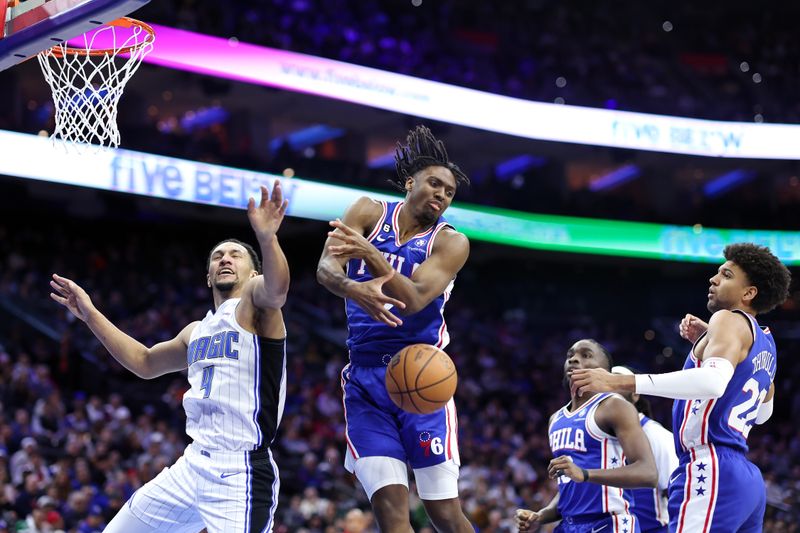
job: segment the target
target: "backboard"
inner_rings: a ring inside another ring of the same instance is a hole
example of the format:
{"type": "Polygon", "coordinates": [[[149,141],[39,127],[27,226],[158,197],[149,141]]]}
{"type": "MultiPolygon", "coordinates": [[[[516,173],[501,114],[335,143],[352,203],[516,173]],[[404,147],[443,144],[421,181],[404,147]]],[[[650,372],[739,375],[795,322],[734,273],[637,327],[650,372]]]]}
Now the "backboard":
{"type": "Polygon", "coordinates": [[[0,72],[50,47],[73,38],[134,11],[149,2],[149,0],[0,0],[0,21],[4,22],[0,36],[0,72]]]}

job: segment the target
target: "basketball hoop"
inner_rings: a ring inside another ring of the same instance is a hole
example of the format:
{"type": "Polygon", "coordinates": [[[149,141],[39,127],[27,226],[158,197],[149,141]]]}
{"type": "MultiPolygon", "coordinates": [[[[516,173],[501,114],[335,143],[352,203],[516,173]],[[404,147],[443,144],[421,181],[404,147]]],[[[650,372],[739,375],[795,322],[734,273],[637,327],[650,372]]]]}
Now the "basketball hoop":
{"type": "Polygon", "coordinates": [[[38,57],[44,76],[52,91],[55,110],[55,128],[51,137],[74,143],[98,144],[102,146],[117,147],[121,141],[117,123],[117,106],[127,83],[140,66],[143,58],[152,50],[156,32],[148,24],[128,17],[122,17],[72,40],[72,46],[65,42],[41,52],[38,57]]]}

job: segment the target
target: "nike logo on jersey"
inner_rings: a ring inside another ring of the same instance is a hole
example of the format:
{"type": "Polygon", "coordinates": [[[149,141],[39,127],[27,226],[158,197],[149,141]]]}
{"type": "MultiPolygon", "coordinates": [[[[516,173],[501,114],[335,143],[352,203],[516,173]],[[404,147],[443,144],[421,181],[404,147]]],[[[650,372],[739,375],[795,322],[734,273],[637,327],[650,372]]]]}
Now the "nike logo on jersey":
{"type": "Polygon", "coordinates": [[[386,239],[385,237],[381,237],[379,234],[377,237],[376,235],[376,240],[380,242],[384,242],[386,239]]]}
{"type": "Polygon", "coordinates": [[[220,477],[223,479],[236,475],[240,474],[242,472],[225,472],[220,475],[220,477]]]}
{"type": "Polygon", "coordinates": [[[671,485],[680,477],[681,473],[676,474],[676,475],[669,479],[669,485],[671,485]]]}
{"type": "Polygon", "coordinates": [[[596,533],[604,529],[609,525],[607,524],[597,528],[592,528],[591,533],[596,533]]]}

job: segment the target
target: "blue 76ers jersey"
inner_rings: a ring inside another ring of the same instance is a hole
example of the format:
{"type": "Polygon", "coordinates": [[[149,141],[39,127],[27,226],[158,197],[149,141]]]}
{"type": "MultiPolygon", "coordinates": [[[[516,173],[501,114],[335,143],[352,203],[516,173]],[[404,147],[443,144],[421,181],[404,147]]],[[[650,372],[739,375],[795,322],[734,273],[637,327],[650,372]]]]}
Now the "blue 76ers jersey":
{"type": "MultiPolygon", "coordinates": [[[[602,393],[594,396],[575,412],[570,412],[567,405],[555,413],[551,420],[549,430],[549,442],[554,457],[569,455],[577,466],[587,469],[609,469],[625,465],[625,457],[621,445],[617,439],[601,430],[595,420],[595,413],[599,405],[614,394],[602,393]]],[[[558,477],[559,498],[558,509],[562,517],[576,518],[607,513],[627,513],[631,507],[629,491],[594,483],[577,483],[564,476],[558,477]]]]}
{"type": "MultiPolygon", "coordinates": [[[[775,342],[768,328],[761,328],[753,317],[739,310],[734,310],[747,318],[750,323],[754,339],[752,346],[746,358],[735,367],[735,371],[722,396],[716,399],[675,400],[673,407],[673,431],[677,451],[681,453],[702,445],[711,444],[726,446],[746,453],[748,449],[746,439],[754,423],[758,410],[774,379],[777,367],[775,342]]],[[[694,347],[690,352],[683,369],[699,367],[701,363],[694,355],[694,347]]]]}
{"type": "MultiPolygon", "coordinates": [[[[377,356],[376,365],[388,364],[380,359],[385,355],[391,356],[406,346],[417,343],[431,344],[443,349],[450,341],[443,314],[445,305],[453,288],[453,279],[445,291],[419,312],[403,317],[403,325],[393,328],[374,320],[353,301],[346,300],[348,331],[347,345],[353,358],[355,354],[377,356]]],[[[405,243],[400,243],[398,223],[400,210],[405,202],[381,202],[383,213],[367,238],[384,256],[393,268],[399,273],[410,278],[414,272],[430,255],[437,234],[445,227],[451,227],[442,216],[428,230],[413,237],[405,243]]],[[[351,259],[347,265],[347,274],[350,279],[361,282],[373,279],[362,259],[351,259]]],[[[391,307],[390,312],[400,316],[399,310],[391,307]]]]}

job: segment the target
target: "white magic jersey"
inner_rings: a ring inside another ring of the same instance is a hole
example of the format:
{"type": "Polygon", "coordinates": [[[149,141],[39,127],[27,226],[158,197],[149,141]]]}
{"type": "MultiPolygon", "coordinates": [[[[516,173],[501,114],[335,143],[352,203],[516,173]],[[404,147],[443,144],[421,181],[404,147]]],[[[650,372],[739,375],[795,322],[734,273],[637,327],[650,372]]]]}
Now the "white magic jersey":
{"type": "Polygon", "coordinates": [[[214,313],[210,311],[192,333],[187,352],[188,378],[191,387],[184,395],[183,404],[187,417],[186,432],[202,449],[233,451],[258,450],[269,446],[274,438],[284,410],[286,375],[285,339],[267,339],[248,332],[237,323],[235,313],[239,298],[224,301],[214,313]]]}

